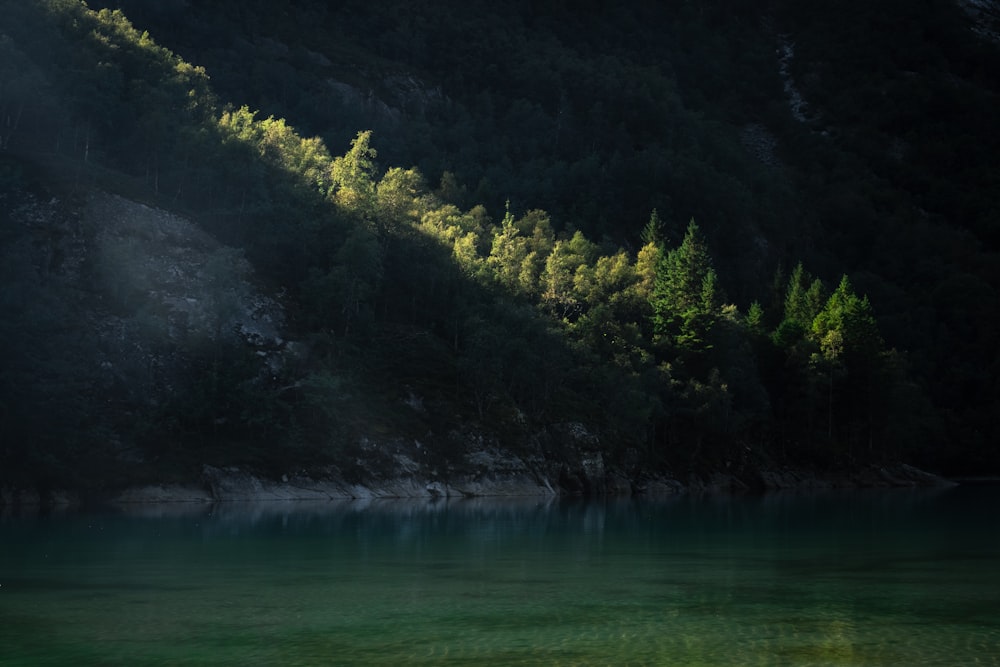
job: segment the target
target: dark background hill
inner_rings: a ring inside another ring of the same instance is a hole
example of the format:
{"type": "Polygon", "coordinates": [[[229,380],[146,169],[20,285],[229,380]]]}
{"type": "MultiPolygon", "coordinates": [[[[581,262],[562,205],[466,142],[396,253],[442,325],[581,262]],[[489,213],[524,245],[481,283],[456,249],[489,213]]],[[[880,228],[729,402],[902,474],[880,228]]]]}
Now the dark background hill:
{"type": "MultiPolygon", "coordinates": [[[[52,2],[3,4],[0,79],[4,201],[11,213],[3,241],[9,257],[20,256],[26,202],[65,201],[70,220],[92,191],[112,191],[186,216],[253,265],[262,289],[281,296],[298,354],[265,381],[244,339],[169,357],[175,376],[147,401],[119,375],[114,404],[95,419],[94,397],[67,387],[90,376],[79,362],[107,343],[54,325],[69,315],[68,295],[28,308],[22,297],[41,259],[8,270],[3,341],[22,361],[8,363],[2,388],[9,471],[50,484],[113,485],[165,469],[181,477],[202,463],[235,462],[274,472],[294,463],[342,465],[362,438],[424,438],[444,461],[463,448],[454,425],[468,423],[516,448],[561,422],[584,422],[601,440],[608,465],[641,470],[708,470],[752,461],[823,469],[902,459],[953,475],[996,469],[998,395],[1000,169],[996,162],[1000,55],[991,8],[940,0],[922,3],[656,2],[235,2],[52,2]],[[79,479],[79,460],[113,461],[105,480],[79,479]],[[680,262],[703,251],[708,262],[680,280],[680,262]],[[397,405],[413,396],[425,407],[401,415],[397,405]],[[68,405],[61,418],[48,419],[42,405],[68,405]]],[[[102,271],[81,260],[87,277],[102,271]]]]}

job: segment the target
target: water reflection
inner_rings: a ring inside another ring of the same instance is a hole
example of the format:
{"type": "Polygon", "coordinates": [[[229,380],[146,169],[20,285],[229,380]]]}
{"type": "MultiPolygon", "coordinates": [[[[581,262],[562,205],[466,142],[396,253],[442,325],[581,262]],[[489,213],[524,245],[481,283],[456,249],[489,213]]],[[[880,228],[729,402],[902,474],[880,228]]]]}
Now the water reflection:
{"type": "Polygon", "coordinates": [[[575,664],[952,664],[1000,654],[1000,537],[995,488],[974,487],[932,491],[785,493],[754,497],[676,497],[652,501],[619,499],[602,502],[540,498],[413,501],[241,503],[117,507],[98,512],[0,519],[0,642],[20,663],[36,664],[31,655],[58,656],[56,662],[250,664],[410,663],[575,664]]]}
{"type": "Polygon", "coordinates": [[[941,489],[798,492],[785,491],[758,496],[679,496],[657,499],[632,498],[600,500],[546,497],[445,499],[429,500],[387,499],[359,500],[124,504],[88,512],[65,510],[46,516],[0,516],[0,527],[8,530],[29,525],[50,525],[73,532],[89,527],[125,526],[140,530],[143,525],[155,526],[158,531],[195,526],[206,535],[236,535],[244,532],[337,534],[345,531],[406,540],[417,534],[455,534],[491,539],[508,534],[557,534],[571,532],[600,538],[608,534],[645,534],[651,537],[695,534],[739,539],[757,535],[772,539],[784,535],[796,541],[874,534],[885,537],[917,525],[936,530],[980,530],[1000,524],[991,502],[998,488],[979,486],[941,489]]]}

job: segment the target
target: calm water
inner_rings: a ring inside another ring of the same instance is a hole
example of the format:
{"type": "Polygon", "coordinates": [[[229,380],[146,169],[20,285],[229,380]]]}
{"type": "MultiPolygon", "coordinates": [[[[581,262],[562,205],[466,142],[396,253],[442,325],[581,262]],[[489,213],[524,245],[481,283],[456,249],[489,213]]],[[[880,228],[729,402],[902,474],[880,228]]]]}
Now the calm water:
{"type": "Polygon", "coordinates": [[[5,665],[841,665],[1000,665],[1000,488],[970,487],[935,491],[850,492],[746,498],[597,503],[557,501],[297,504],[143,507],[133,511],[0,519],[0,664],[5,665]]]}

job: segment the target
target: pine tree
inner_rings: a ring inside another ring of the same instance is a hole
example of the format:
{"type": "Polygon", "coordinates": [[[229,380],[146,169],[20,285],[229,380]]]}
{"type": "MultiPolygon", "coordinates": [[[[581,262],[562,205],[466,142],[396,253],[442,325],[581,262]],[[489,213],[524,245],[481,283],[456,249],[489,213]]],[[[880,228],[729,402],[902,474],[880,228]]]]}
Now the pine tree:
{"type": "MultiPolygon", "coordinates": [[[[844,354],[850,357],[852,363],[863,363],[876,357],[882,349],[883,344],[868,296],[859,297],[853,290],[848,277],[844,275],[836,290],[831,294],[824,307],[812,321],[811,336],[823,348],[825,340],[839,339],[841,342],[830,348],[829,354],[844,354]]],[[[829,353],[824,349],[824,355],[829,353]]]]}
{"type": "Polygon", "coordinates": [[[813,322],[810,336],[819,346],[820,352],[813,355],[812,364],[827,380],[827,406],[828,436],[832,438],[836,430],[845,431],[848,444],[865,436],[870,450],[873,446],[876,394],[888,392],[890,387],[877,387],[883,359],[883,343],[868,296],[859,297],[853,290],[848,277],[844,275],[839,284],[813,322]]]}
{"type": "Polygon", "coordinates": [[[653,310],[654,333],[668,337],[683,347],[697,347],[711,325],[711,315],[721,302],[717,279],[706,243],[696,223],[691,219],[681,245],[663,254],[658,262],[651,303],[653,310]]]}
{"type": "Polygon", "coordinates": [[[803,333],[808,332],[814,319],[823,307],[823,289],[822,282],[813,278],[805,271],[800,261],[793,271],[788,283],[784,305],[784,320],[794,323],[800,327],[803,333]]]}
{"type": "Polygon", "coordinates": [[[749,307],[744,320],[747,330],[756,336],[762,334],[764,330],[763,327],[764,314],[762,306],[758,301],[753,301],[749,307]]]}
{"type": "Polygon", "coordinates": [[[644,245],[651,243],[661,247],[666,243],[666,236],[665,225],[658,213],[657,209],[653,208],[649,220],[642,230],[640,237],[644,245]]]}

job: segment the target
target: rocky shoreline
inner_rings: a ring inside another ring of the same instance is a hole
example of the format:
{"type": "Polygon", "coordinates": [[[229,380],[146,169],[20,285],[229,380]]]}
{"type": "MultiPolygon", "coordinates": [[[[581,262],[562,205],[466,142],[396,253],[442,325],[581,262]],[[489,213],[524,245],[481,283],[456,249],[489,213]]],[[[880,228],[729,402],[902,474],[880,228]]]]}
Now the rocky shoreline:
{"type": "MultiPolygon", "coordinates": [[[[611,498],[634,497],[657,498],[687,494],[763,493],[777,491],[882,488],[944,487],[957,485],[952,481],[903,463],[887,466],[868,465],[850,474],[824,475],[792,470],[760,470],[751,475],[714,474],[689,476],[685,481],[661,475],[632,481],[618,472],[601,470],[601,478],[578,479],[560,470],[561,479],[554,480],[525,465],[519,470],[507,470],[501,473],[467,474],[444,481],[418,475],[404,475],[351,483],[332,471],[293,474],[271,479],[237,467],[220,468],[204,465],[200,481],[188,484],[149,484],[127,488],[100,500],[101,505],[125,505],[167,503],[189,503],[210,504],[232,502],[386,500],[390,499],[553,498],[564,496],[582,496],[611,498]],[[580,491],[581,482],[587,491],[580,491]]],[[[35,489],[8,486],[0,488],[0,513],[76,507],[84,504],[78,495],[65,491],[43,493],[35,489]]]]}

